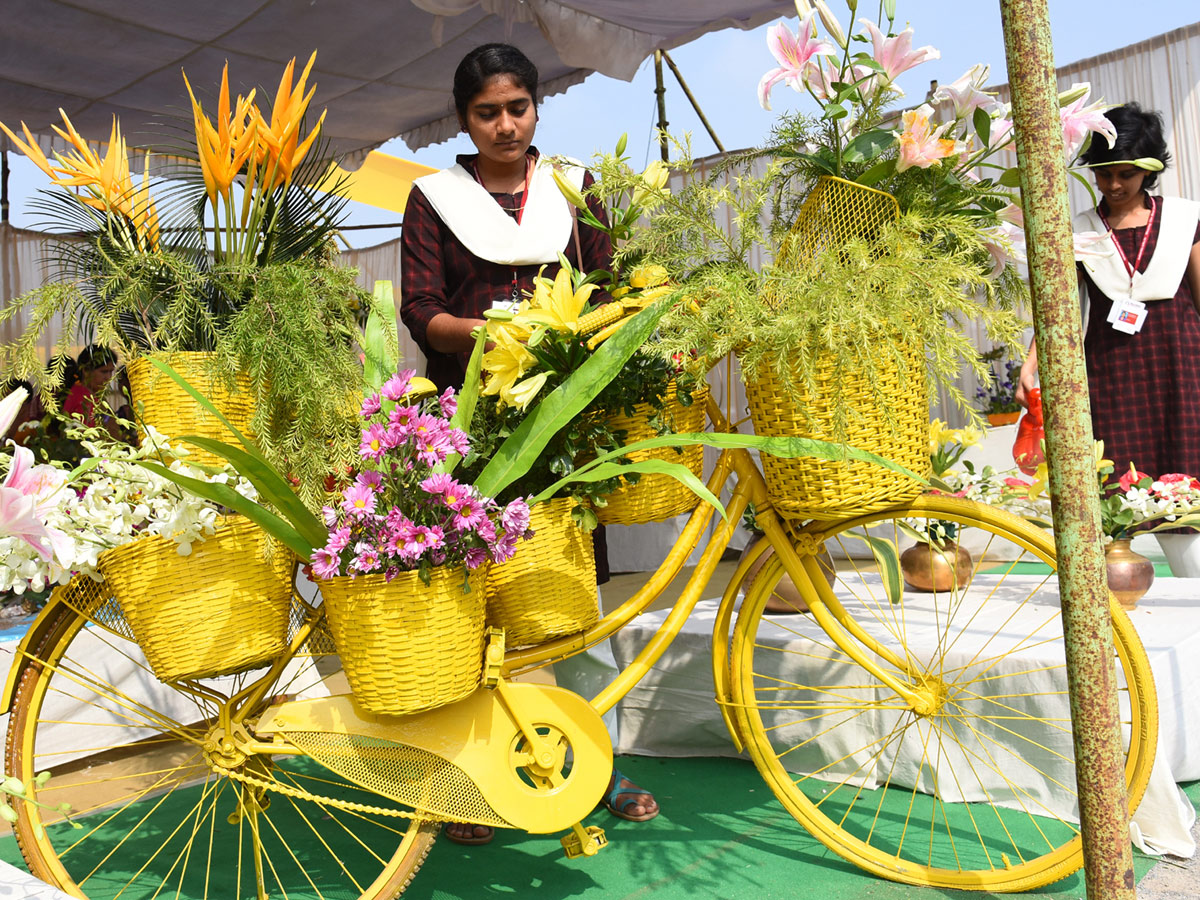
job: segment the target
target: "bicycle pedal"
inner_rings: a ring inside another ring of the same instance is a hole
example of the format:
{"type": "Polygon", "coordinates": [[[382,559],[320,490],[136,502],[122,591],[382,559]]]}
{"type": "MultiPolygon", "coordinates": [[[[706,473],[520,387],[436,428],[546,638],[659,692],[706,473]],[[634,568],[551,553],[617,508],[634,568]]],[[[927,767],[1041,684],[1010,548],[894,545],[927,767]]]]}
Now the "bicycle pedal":
{"type": "Polygon", "coordinates": [[[581,824],[572,825],[572,832],[559,839],[569,860],[582,856],[591,857],[609,845],[604,830],[599,826],[589,826],[585,828],[581,824]]]}

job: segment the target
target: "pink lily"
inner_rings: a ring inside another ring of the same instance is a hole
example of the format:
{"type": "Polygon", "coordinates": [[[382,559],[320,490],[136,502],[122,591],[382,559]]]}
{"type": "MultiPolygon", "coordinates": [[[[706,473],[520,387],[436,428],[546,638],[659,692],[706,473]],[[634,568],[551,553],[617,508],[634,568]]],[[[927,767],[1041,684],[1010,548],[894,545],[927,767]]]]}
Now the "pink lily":
{"type": "Polygon", "coordinates": [[[23,403],[28,396],[26,389],[19,386],[0,401],[0,437],[6,434],[16,418],[23,403]]]}
{"type": "Polygon", "coordinates": [[[52,556],[51,537],[49,530],[35,513],[35,498],[13,488],[5,486],[0,488],[0,534],[17,537],[25,541],[45,560],[50,560],[52,556]]]}
{"type": "Polygon", "coordinates": [[[811,12],[800,21],[797,35],[792,34],[785,23],[781,22],[768,29],[767,46],[781,66],[767,72],[760,81],[758,91],[760,106],[770,111],[769,95],[774,86],[782,80],[796,91],[802,90],[806,77],[805,69],[814,56],[834,53],[834,46],[824,41],[816,39],[813,23],[815,12],[811,12]]]}
{"type": "Polygon", "coordinates": [[[1091,92],[1090,84],[1084,83],[1071,86],[1071,90],[1082,89],[1082,95],[1060,110],[1066,156],[1069,161],[1073,159],[1085,142],[1089,134],[1093,132],[1101,134],[1106,138],[1109,148],[1113,147],[1117,136],[1115,126],[1104,116],[1104,112],[1109,106],[1100,101],[1084,106],[1091,92]]]}
{"type": "Polygon", "coordinates": [[[955,140],[941,138],[942,133],[949,127],[950,122],[933,129],[930,120],[934,110],[925,103],[916,109],[904,112],[902,116],[904,131],[898,136],[899,152],[896,167],[897,174],[911,167],[928,168],[939,163],[941,159],[953,155],[956,151],[955,140]]]}
{"type": "Polygon", "coordinates": [[[874,23],[864,18],[859,20],[871,36],[873,47],[873,57],[881,66],[889,81],[893,81],[902,73],[926,61],[940,58],[940,51],[929,45],[913,50],[911,46],[913,34],[912,28],[908,28],[894,37],[886,37],[874,23]]]}
{"type": "Polygon", "coordinates": [[[981,90],[987,81],[990,67],[977,63],[952,84],[939,87],[932,98],[935,103],[948,100],[954,102],[955,118],[963,119],[972,115],[975,109],[981,108],[988,112],[998,105],[993,96],[981,90]]]}

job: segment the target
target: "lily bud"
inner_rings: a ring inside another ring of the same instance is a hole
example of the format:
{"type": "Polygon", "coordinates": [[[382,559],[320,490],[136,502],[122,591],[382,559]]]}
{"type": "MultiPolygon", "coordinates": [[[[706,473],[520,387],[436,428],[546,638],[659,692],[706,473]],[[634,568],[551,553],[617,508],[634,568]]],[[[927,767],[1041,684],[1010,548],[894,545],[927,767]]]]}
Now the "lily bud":
{"type": "Polygon", "coordinates": [[[847,47],[847,40],[838,20],[823,0],[812,0],[814,5],[829,35],[837,45],[843,48],[847,47]]]}
{"type": "Polygon", "coordinates": [[[1058,100],[1060,107],[1064,107],[1085,96],[1090,90],[1090,82],[1075,83],[1069,90],[1058,93],[1058,100]]]}
{"type": "Polygon", "coordinates": [[[588,210],[585,198],[581,192],[565,174],[556,168],[551,171],[552,177],[560,191],[569,203],[581,210],[588,210]]]}
{"type": "Polygon", "coordinates": [[[896,0],[884,0],[883,5],[884,13],[888,19],[889,23],[894,21],[896,12],[896,0]]]}
{"type": "Polygon", "coordinates": [[[626,132],[621,135],[617,142],[615,149],[615,155],[619,157],[623,155],[627,145],[628,133],[626,132]]]}
{"type": "Polygon", "coordinates": [[[802,19],[812,12],[813,8],[807,0],[794,0],[797,15],[802,19]]]}
{"type": "Polygon", "coordinates": [[[857,7],[857,0],[847,0],[847,5],[852,15],[855,12],[857,7]]]}

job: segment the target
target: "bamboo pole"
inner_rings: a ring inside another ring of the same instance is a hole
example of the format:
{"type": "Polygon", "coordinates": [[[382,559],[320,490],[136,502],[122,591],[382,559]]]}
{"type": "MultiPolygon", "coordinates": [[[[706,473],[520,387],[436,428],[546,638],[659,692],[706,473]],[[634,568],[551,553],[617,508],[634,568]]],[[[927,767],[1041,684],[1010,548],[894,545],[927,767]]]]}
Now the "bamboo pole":
{"type": "Polygon", "coordinates": [[[664,53],[660,50],[656,50],[654,55],[655,63],[656,91],[657,99],[659,141],[660,145],[661,159],[665,162],[669,161],[669,155],[667,133],[668,122],[666,118],[665,91],[662,66],[664,53]]]}
{"type": "Polygon", "coordinates": [[[663,57],[680,86],[719,152],[725,152],[725,148],[717,136],[714,129],[708,120],[684,79],[679,69],[666,51],[661,51],[663,57]]]}
{"type": "Polygon", "coordinates": [[[1044,401],[1047,455],[1059,576],[1087,892],[1090,900],[1123,900],[1136,896],[1130,843],[1114,653],[1104,559],[1081,320],[1077,296],[1065,168],[1047,0],[1000,0],[1024,209],[1037,351],[1044,401]]]}

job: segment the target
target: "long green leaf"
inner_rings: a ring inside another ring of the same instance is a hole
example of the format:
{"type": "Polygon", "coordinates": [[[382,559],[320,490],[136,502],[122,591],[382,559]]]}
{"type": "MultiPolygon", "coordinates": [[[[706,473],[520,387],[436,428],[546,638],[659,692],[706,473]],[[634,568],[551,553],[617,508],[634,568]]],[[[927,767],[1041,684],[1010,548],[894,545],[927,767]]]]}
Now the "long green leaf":
{"type": "Polygon", "coordinates": [[[254,485],[259,494],[279,511],[299,533],[315,547],[323,546],[328,539],[328,533],[319,519],[308,510],[291,489],[291,485],[268,464],[253,455],[234,446],[214,439],[197,436],[185,436],[181,438],[203,449],[228,460],[239,473],[254,485]]]}
{"type": "Polygon", "coordinates": [[[371,307],[362,341],[362,348],[364,356],[364,393],[372,393],[379,390],[383,384],[397,369],[398,362],[392,348],[398,343],[395,325],[395,312],[392,282],[385,280],[375,281],[371,307]]]}
{"type": "Polygon", "coordinates": [[[142,460],[134,462],[145,468],[203,498],[238,512],[258,525],[271,536],[282,542],[306,562],[311,558],[314,545],[303,537],[283,519],[238,493],[227,485],[201,481],[172,471],[158,463],[142,460]]]}
{"type": "Polygon", "coordinates": [[[550,440],[590,403],[610,382],[651,333],[670,306],[667,297],[639,312],[556,389],[543,399],[500,447],[476,480],[475,487],[484,496],[494,497],[526,474],[550,440]]]}
{"type": "Polygon", "coordinates": [[[885,592],[891,604],[895,605],[901,602],[903,595],[903,582],[900,565],[899,552],[895,544],[890,540],[873,536],[865,531],[861,533],[850,531],[843,532],[843,536],[862,540],[868,545],[879,568],[885,592]]]}
{"type": "Polygon", "coordinates": [[[569,483],[577,481],[588,482],[596,482],[628,473],[649,474],[667,474],[683,484],[704,501],[713,506],[720,514],[723,520],[727,518],[723,504],[688,467],[680,463],[657,459],[647,459],[624,464],[610,462],[567,476],[544,490],[531,499],[531,503],[539,503],[551,499],[557,491],[569,483]]]}

